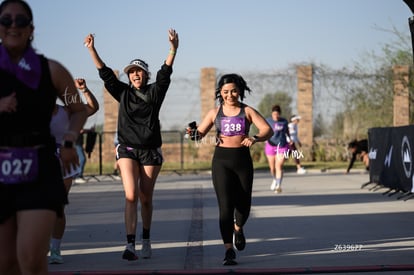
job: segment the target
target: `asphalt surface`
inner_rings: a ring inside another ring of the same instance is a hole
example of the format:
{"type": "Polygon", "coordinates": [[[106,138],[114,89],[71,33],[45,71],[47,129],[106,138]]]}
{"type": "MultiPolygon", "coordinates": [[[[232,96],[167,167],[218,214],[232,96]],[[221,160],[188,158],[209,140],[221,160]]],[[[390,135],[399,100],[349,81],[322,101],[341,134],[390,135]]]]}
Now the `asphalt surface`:
{"type": "MultiPolygon", "coordinates": [[[[401,198],[401,194],[389,192],[385,189],[376,189],[373,184],[361,188],[370,176],[360,170],[345,175],[342,171],[310,172],[304,175],[285,173],[282,194],[276,194],[269,190],[271,180],[267,172],[263,171],[255,174],[251,215],[244,229],[247,240],[246,250],[236,252],[238,265],[229,267],[222,265],[224,250],[219,231],[217,202],[209,174],[178,175],[174,174],[160,175],[155,188],[153,220],[151,234],[153,253],[152,258],[128,262],[120,258],[125,247],[124,206],[123,188],[120,180],[112,177],[91,178],[86,184],[74,184],[69,197],[70,203],[67,207],[67,227],[62,246],[62,253],[65,263],[58,265],[49,265],[50,274],[62,275],[77,274],[335,274],[414,274],[414,199],[401,198]]],[[[139,218],[137,237],[142,225],[139,218]]],[[[138,237],[136,249],[140,250],[140,242],[138,237]]]]}

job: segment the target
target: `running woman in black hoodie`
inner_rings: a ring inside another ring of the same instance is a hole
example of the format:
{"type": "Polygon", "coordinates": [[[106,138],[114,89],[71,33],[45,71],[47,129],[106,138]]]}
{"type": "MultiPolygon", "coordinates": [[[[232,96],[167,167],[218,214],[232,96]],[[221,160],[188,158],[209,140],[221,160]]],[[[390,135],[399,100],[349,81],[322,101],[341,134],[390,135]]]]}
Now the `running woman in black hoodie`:
{"type": "Polygon", "coordinates": [[[152,219],[153,205],[152,201],[155,182],[160,171],[163,160],[161,149],[162,144],[159,117],[160,109],[171,81],[172,68],[179,43],[178,33],[171,28],[168,32],[168,39],[170,47],[166,60],[157,73],[155,82],[149,84],[150,74],[147,63],[140,59],[134,59],[123,69],[129,80],[129,84],[119,81],[112,69],[106,66],[99,56],[94,45],[94,36],[90,34],[86,37],[84,43],[87,48],[108,92],[119,102],[118,129],[118,143],[116,156],[124,187],[126,203],[125,208],[125,219],[127,239],[127,246],[121,258],[131,261],[139,259],[135,251],[135,243],[137,224],[137,208],[138,200],[141,200],[141,215],[143,224],[141,258],[151,258],[150,228],[152,219]]]}

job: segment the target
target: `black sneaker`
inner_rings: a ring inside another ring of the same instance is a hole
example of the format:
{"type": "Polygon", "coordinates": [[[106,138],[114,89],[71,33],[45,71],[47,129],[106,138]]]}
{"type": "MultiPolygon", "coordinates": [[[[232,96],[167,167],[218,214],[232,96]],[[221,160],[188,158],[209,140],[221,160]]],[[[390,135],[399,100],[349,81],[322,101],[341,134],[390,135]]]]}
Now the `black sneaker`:
{"type": "Polygon", "coordinates": [[[237,265],[237,262],[235,261],[236,255],[235,251],[231,248],[230,248],[226,251],[225,256],[225,257],[223,261],[223,265],[227,265],[225,266],[232,265],[237,265]]]}
{"type": "Polygon", "coordinates": [[[241,227],[239,231],[234,230],[235,238],[235,247],[240,251],[244,250],[246,244],[246,240],[244,234],[243,235],[243,230],[241,227]]]}
{"type": "Polygon", "coordinates": [[[122,258],[122,259],[130,261],[138,260],[138,256],[137,256],[134,248],[128,247],[127,247],[123,253],[122,258]]]}

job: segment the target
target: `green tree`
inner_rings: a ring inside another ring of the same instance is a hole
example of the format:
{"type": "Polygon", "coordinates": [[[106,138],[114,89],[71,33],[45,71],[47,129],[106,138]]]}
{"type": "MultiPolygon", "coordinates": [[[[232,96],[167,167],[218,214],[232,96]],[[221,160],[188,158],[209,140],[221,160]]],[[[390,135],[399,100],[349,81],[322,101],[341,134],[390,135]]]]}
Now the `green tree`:
{"type": "Polygon", "coordinates": [[[343,139],[344,127],[344,121],[345,113],[343,112],[338,112],[333,119],[331,124],[329,133],[327,133],[331,135],[331,137],[337,140],[341,140],[343,139]]]}
{"type": "Polygon", "coordinates": [[[265,94],[263,98],[259,104],[258,107],[259,112],[265,117],[269,117],[271,114],[271,110],[274,105],[279,105],[281,108],[282,113],[281,116],[289,120],[289,119],[292,114],[292,110],[291,106],[292,102],[292,98],[288,93],[279,91],[279,92],[265,94]]]}
{"type": "MultiPolygon", "coordinates": [[[[356,62],[351,70],[345,72],[337,72],[337,79],[335,83],[345,92],[341,100],[343,103],[344,108],[332,122],[331,128],[333,136],[338,137],[339,135],[338,131],[343,127],[342,139],[366,138],[368,129],[374,127],[385,127],[393,125],[393,78],[392,67],[395,65],[411,65],[413,59],[411,45],[411,39],[409,35],[405,35],[393,28],[392,30],[381,30],[395,34],[395,40],[388,43],[383,46],[381,53],[371,52],[365,54],[360,60],[356,62]],[[343,117],[343,124],[337,121],[343,117]],[[343,78],[338,81],[340,74],[343,78]]],[[[413,122],[414,104],[411,104],[410,121],[413,122]]],[[[413,98],[413,89],[410,87],[410,98],[413,98]]],[[[412,77],[410,77],[411,81],[408,86],[413,87],[412,82],[412,77]]]]}
{"type": "Polygon", "coordinates": [[[325,120],[322,114],[319,113],[317,116],[316,120],[314,120],[313,127],[313,133],[314,137],[318,137],[323,136],[326,132],[326,125],[325,120]]]}

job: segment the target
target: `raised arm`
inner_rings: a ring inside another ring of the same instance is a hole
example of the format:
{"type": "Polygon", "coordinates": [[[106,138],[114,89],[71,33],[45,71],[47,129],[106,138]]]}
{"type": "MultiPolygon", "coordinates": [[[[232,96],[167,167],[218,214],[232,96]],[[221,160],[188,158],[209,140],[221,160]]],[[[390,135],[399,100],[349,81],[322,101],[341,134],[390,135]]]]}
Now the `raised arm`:
{"type": "Polygon", "coordinates": [[[91,56],[92,60],[94,63],[97,69],[100,69],[104,67],[105,65],[105,64],[102,60],[98,54],[94,45],[94,35],[92,34],[88,34],[85,39],[84,42],[85,47],[87,47],[91,56]]]}
{"type": "Polygon", "coordinates": [[[178,33],[173,29],[169,29],[168,34],[169,41],[170,45],[170,49],[169,53],[165,62],[167,66],[173,66],[173,65],[178,47],[179,45],[179,40],[178,33]]]}
{"type": "Polygon", "coordinates": [[[88,117],[94,114],[98,111],[99,107],[99,104],[96,98],[92,92],[87,87],[85,79],[81,78],[76,78],[75,80],[75,84],[76,88],[82,92],[86,100],[86,104],[85,105],[88,117]]]}
{"type": "Polygon", "coordinates": [[[68,129],[63,138],[63,146],[61,149],[61,158],[64,171],[70,171],[72,165],[78,165],[79,163],[78,157],[76,151],[73,146],[81,130],[87,119],[87,115],[85,107],[81,100],[78,92],[74,84],[73,79],[69,71],[56,61],[49,60],[49,65],[53,84],[57,91],[58,97],[65,103],[70,119],[68,129]]]}
{"type": "Polygon", "coordinates": [[[80,130],[82,129],[87,117],[86,111],[84,105],[81,100],[78,92],[74,84],[73,79],[70,73],[59,63],[53,60],[49,60],[49,64],[51,73],[52,81],[58,93],[58,96],[64,103],[70,115],[70,121],[68,129],[68,134],[70,135],[64,137],[71,141],[75,141],[80,130]]]}

